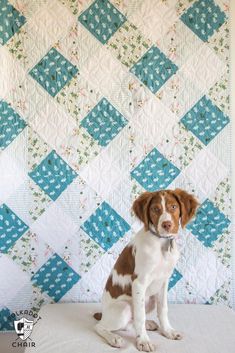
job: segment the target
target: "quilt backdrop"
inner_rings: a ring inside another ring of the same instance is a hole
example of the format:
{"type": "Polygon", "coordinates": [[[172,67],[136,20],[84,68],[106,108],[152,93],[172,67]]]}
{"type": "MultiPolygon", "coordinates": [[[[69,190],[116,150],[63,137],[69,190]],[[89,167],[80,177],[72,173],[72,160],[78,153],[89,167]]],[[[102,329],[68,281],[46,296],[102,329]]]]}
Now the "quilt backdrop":
{"type": "Polygon", "coordinates": [[[197,217],[180,235],[178,240],[182,255],[169,284],[169,298],[171,302],[231,304],[231,235],[230,164],[231,150],[229,106],[229,3],[225,0],[0,0],[0,262],[0,330],[11,330],[13,325],[7,318],[17,310],[30,309],[37,310],[45,303],[100,300],[105,281],[118,254],[140,225],[130,212],[133,200],[143,191],[180,187],[196,194],[201,204],[197,217]]]}

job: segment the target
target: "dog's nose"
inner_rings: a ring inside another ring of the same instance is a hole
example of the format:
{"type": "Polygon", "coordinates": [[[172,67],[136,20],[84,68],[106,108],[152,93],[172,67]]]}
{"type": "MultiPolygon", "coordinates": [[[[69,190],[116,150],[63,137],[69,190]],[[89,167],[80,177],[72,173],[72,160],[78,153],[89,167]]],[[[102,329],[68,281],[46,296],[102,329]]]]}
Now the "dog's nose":
{"type": "Polygon", "coordinates": [[[162,227],[165,229],[163,230],[169,231],[171,229],[172,223],[169,221],[164,221],[163,223],[162,221],[162,227]]]}

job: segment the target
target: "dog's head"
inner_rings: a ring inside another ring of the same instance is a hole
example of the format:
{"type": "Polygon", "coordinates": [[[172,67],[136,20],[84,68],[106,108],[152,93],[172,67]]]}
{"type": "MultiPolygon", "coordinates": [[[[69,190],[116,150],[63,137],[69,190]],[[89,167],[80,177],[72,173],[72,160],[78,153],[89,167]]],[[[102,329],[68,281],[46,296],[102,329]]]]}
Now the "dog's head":
{"type": "Polygon", "coordinates": [[[161,237],[169,237],[178,233],[179,226],[180,222],[183,229],[195,215],[199,204],[194,196],[181,189],[174,190],[164,190],[153,192],[146,192],[140,195],[135,201],[133,205],[133,210],[135,214],[144,224],[146,232],[151,226],[161,237]]]}

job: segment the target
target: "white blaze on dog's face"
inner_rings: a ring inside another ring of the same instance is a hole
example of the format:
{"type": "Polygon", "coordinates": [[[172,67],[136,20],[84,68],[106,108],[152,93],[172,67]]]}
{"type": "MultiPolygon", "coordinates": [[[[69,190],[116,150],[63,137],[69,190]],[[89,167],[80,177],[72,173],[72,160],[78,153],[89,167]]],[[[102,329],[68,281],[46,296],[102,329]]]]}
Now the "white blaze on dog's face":
{"type": "Polygon", "coordinates": [[[167,236],[174,235],[178,233],[180,218],[180,204],[174,195],[169,192],[165,191],[161,191],[153,195],[149,210],[149,215],[148,215],[150,226],[152,224],[156,231],[160,236],[167,236]]]}
{"type": "Polygon", "coordinates": [[[198,203],[194,196],[180,189],[174,190],[166,190],[154,192],[147,192],[142,194],[133,204],[133,209],[138,218],[144,223],[146,231],[149,227],[153,228],[159,235],[169,237],[178,233],[180,222],[183,228],[193,217],[199,204],[198,203]]]}

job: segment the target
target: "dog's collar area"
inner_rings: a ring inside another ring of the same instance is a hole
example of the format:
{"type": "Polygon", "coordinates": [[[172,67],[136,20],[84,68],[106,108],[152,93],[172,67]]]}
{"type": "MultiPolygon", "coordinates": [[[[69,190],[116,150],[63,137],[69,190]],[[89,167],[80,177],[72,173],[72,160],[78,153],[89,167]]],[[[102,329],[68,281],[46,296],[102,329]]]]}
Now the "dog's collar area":
{"type": "Polygon", "coordinates": [[[152,227],[149,227],[149,229],[150,233],[157,237],[161,239],[169,240],[168,245],[166,248],[168,252],[170,249],[170,252],[173,248],[173,242],[175,239],[175,237],[174,236],[170,236],[168,237],[162,236],[155,231],[150,228],[152,227]]]}

